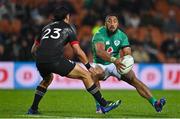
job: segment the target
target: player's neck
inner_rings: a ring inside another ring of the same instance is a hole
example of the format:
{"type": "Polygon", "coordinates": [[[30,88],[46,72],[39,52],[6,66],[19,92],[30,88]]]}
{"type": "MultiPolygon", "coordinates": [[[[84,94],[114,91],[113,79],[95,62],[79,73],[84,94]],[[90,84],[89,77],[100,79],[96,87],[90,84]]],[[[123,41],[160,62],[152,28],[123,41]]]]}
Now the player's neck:
{"type": "Polygon", "coordinates": [[[108,36],[112,36],[117,32],[117,28],[115,31],[109,31],[107,28],[107,32],[108,36]]]}

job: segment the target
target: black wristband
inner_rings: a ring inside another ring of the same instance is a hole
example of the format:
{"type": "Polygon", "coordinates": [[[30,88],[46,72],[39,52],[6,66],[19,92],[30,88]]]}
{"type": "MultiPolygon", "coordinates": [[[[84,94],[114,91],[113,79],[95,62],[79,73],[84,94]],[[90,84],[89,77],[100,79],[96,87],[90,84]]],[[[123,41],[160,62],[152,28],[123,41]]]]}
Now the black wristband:
{"type": "Polygon", "coordinates": [[[85,63],[85,67],[89,70],[91,68],[91,64],[90,66],[89,61],[86,65],[85,63]]]}

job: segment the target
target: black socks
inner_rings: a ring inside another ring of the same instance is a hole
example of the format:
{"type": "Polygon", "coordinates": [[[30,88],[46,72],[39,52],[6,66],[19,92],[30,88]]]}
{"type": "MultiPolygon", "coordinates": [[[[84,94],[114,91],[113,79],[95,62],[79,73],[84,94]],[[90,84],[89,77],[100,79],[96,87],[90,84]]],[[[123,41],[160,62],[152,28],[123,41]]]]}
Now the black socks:
{"type": "Polygon", "coordinates": [[[93,96],[98,102],[101,106],[105,107],[107,105],[107,101],[103,98],[100,92],[98,87],[94,84],[89,88],[86,90],[93,95],[93,96]]]}
{"type": "MultiPolygon", "coordinates": [[[[98,102],[101,106],[105,107],[107,105],[107,101],[103,98],[100,92],[98,87],[94,84],[89,88],[86,90],[93,95],[93,96],[98,102]]],[[[33,105],[32,103],[31,109],[36,110],[38,109],[38,106],[40,101],[46,92],[48,90],[42,87],[38,86],[37,85],[36,92],[34,98],[33,105]]]]}
{"type": "Polygon", "coordinates": [[[44,95],[46,93],[47,89],[43,88],[44,87],[37,86],[34,98],[33,105],[32,103],[31,109],[36,110],[38,109],[38,105],[41,99],[44,95]]]}

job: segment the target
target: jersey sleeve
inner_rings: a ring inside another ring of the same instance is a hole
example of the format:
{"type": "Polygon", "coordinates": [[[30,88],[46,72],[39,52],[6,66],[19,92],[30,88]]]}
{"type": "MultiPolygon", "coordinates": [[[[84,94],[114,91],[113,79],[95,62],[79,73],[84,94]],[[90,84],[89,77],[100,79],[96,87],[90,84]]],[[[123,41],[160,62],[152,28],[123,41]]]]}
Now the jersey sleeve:
{"type": "Polygon", "coordinates": [[[79,41],[77,39],[76,31],[74,27],[72,25],[71,28],[69,32],[68,38],[68,42],[72,45],[77,44],[79,44],[79,41]]]}
{"type": "Polygon", "coordinates": [[[121,49],[125,47],[129,47],[130,46],[127,35],[124,33],[122,33],[122,40],[121,49]]]}

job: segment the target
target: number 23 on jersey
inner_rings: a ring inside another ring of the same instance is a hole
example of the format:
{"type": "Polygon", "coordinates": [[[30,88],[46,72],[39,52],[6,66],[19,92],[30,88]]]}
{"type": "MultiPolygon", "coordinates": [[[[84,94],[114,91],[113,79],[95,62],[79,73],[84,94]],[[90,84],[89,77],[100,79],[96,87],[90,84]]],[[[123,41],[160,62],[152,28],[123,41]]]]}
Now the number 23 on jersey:
{"type": "Polygon", "coordinates": [[[42,36],[42,41],[43,39],[51,38],[51,39],[59,39],[61,35],[60,35],[60,32],[62,29],[59,28],[53,28],[53,29],[48,28],[44,31],[44,35],[42,36]],[[53,32],[51,33],[51,32],[53,32]],[[51,34],[51,35],[50,35],[51,34]]]}

